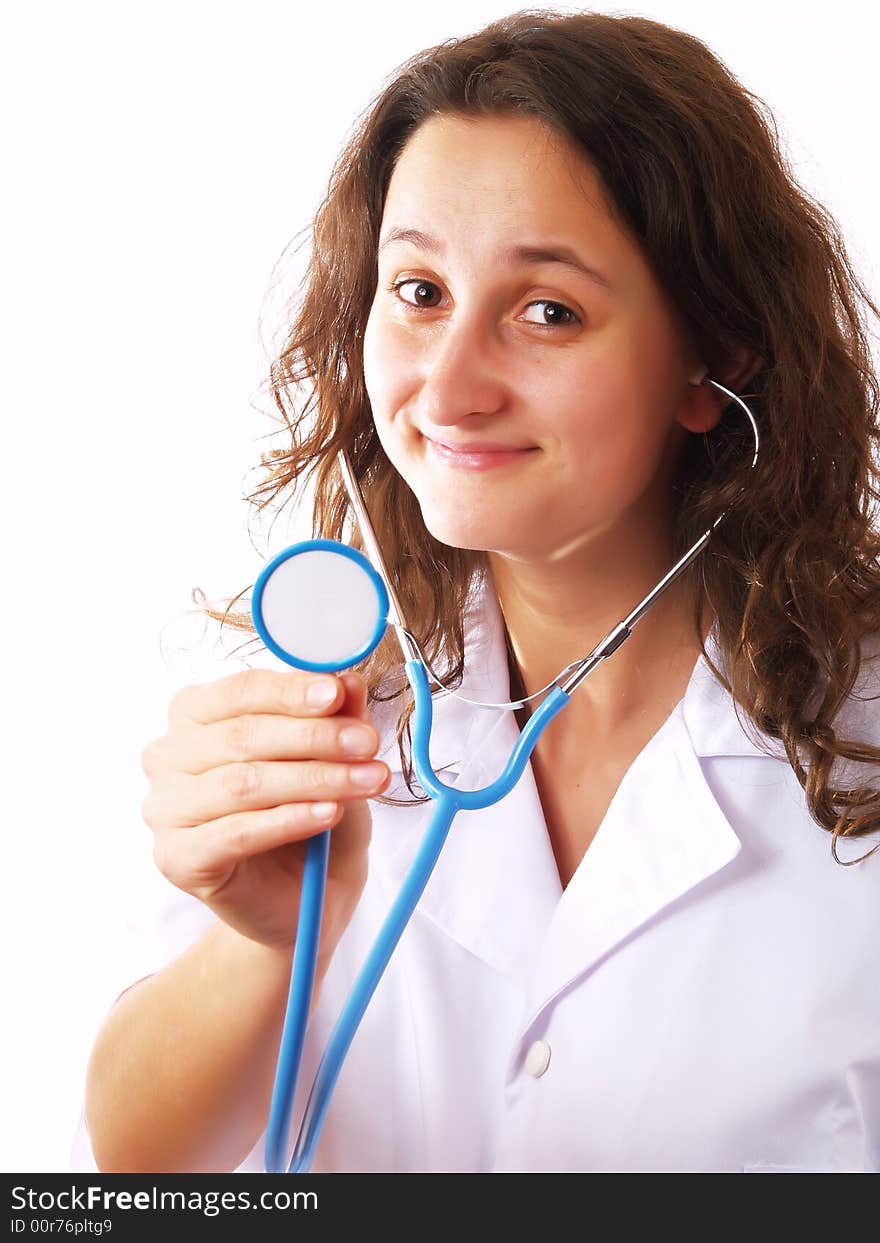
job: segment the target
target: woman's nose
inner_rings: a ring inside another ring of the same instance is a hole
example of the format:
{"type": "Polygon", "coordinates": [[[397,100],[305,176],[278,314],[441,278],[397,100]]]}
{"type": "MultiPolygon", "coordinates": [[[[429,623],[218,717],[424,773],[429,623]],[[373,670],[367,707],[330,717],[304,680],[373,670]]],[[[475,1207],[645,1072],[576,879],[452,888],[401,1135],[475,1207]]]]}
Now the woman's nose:
{"type": "Polygon", "coordinates": [[[505,374],[500,344],[488,328],[477,326],[474,317],[463,317],[457,322],[447,321],[426,348],[422,363],[422,381],[418,404],[419,413],[424,424],[440,427],[451,425],[470,415],[499,413],[505,408],[509,397],[509,387],[505,374]]]}

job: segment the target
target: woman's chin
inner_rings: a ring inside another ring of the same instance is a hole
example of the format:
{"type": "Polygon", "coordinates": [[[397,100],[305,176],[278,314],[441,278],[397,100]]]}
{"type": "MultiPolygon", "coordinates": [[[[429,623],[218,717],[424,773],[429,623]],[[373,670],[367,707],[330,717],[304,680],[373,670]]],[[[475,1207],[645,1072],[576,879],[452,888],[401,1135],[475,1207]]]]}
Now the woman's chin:
{"type": "Polygon", "coordinates": [[[452,548],[479,551],[487,551],[487,545],[484,538],[471,531],[464,531],[451,524],[434,525],[426,523],[426,527],[435,540],[442,544],[452,548]]]}
{"type": "Polygon", "coordinates": [[[501,525],[495,521],[483,521],[475,519],[462,522],[458,516],[427,514],[422,510],[426,530],[440,543],[453,548],[477,551],[513,551],[510,544],[515,543],[515,534],[508,525],[506,530],[501,531],[501,525]]]}

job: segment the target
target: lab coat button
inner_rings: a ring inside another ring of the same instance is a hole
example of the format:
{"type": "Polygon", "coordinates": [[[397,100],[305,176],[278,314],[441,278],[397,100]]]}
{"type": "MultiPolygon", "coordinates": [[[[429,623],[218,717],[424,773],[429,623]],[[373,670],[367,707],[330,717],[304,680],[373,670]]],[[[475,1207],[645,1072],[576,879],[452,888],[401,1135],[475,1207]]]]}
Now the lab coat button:
{"type": "Polygon", "coordinates": [[[542,1076],[546,1071],[550,1061],[551,1052],[550,1047],[545,1041],[534,1041],[528,1051],[524,1063],[527,1073],[536,1078],[542,1076]]]}

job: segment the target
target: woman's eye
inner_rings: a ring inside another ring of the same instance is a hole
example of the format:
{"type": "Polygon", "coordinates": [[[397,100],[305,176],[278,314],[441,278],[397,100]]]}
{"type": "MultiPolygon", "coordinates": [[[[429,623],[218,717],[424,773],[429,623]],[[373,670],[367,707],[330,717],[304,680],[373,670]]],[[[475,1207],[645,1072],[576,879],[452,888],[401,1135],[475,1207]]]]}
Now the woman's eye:
{"type": "MultiPolygon", "coordinates": [[[[414,310],[435,309],[437,301],[427,301],[434,295],[439,295],[439,288],[431,281],[415,278],[409,278],[390,284],[390,291],[398,295],[405,304],[414,310]],[[405,297],[401,291],[412,286],[411,294],[405,297]]],[[[544,308],[540,313],[542,319],[526,319],[526,322],[545,328],[566,327],[580,323],[578,316],[562,303],[547,299],[539,299],[530,303],[528,308],[544,308]]]]}
{"type": "Polygon", "coordinates": [[[404,303],[417,308],[431,309],[436,303],[427,303],[422,300],[427,292],[430,297],[430,291],[438,292],[437,287],[430,281],[411,278],[406,280],[399,281],[392,284],[391,290],[399,295],[404,303]],[[407,297],[400,295],[400,291],[408,286],[414,286],[413,295],[417,301],[412,301],[407,297]]]}
{"type": "Polygon", "coordinates": [[[561,303],[546,299],[539,299],[529,304],[529,310],[533,307],[544,308],[541,314],[545,317],[541,320],[527,320],[526,322],[535,323],[543,327],[565,327],[579,322],[578,317],[568,308],[561,303]]]}

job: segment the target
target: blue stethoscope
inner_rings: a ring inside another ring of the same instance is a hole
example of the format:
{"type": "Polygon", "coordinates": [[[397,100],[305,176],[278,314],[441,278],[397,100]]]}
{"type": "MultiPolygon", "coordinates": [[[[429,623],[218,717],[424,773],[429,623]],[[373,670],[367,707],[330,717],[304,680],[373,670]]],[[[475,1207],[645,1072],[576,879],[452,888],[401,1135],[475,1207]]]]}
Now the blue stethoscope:
{"type": "MultiPolygon", "coordinates": [[[[614,654],[655,601],[703,550],[727,509],[625,619],[617,624],[586,657],[566,667],[549,685],[528,699],[550,692],[528,719],[500,777],[481,789],[469,791],[448,786],[437,777],[428,756],[434,709],[426,669],[448,695],[407,627],[346,451],[339,452],[339,465],[369,556],[336,541],[315,538],[290,546],[267,563],[255,583],[251,613],[258,633],[268,649],[289,665],[306,671],[335,672],[363,661],[380,642],[389,624],[395,627],[404,657],[406,676],[414,696],[412,758],[419,783],[436,805],[420,848],[330,1037],[315,1078],[289,1165],[286,1158],[290,1122],[314,984],[331,834],[331,829],[312,836],[307,847],[287,1009],[283,1026],[266,1137],[265,1172],[309,1172],[332,1093],[349,1047],[382,975],[430,877],[457,811],[487,808],[503,799],[518,781],[543,730],[567,704],[574,690],[601,661],[614,654]]],[[[739,404],[749,418],[756,443],[752,469],[758,458],[759,438],[754,416],[740,397],[706,376],[707,382],[739,404]]],[[[486,704],[456,696],[477,707],[517,709],[527,703],[486,704]]]]}

